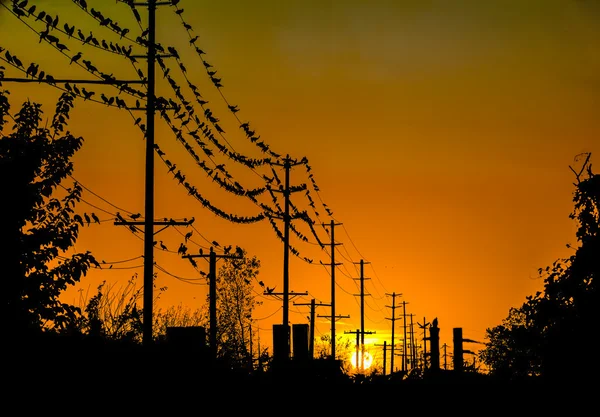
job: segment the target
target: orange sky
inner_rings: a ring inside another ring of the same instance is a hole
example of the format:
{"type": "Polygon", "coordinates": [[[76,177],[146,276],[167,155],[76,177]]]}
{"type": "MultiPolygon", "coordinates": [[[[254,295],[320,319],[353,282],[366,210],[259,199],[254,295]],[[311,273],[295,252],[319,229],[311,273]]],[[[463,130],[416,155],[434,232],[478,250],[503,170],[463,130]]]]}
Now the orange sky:
{"type": "MultiPolygon", "coordinates": [[[[390,343],[392,293],[401,293],[415,324],[438,317],[441,342],[452,345],[452,327],[462,327],[466,338],[483,341],[486,328],[499,325],[511,307],[521,306],[526,297],[543,287],[536,270],[571,252],[564,245],[574,242],[575,225],[568,217],[572,207],[573,176],[569,169],[578,153],[600,154],[598,111],[600,87],[599,6],[574,0],[406,1],[237,1],[201,2],[182,0],[183,15],[224,85],[221,90],[228,102],[239,106],[238,118],[249,123],[273,150],[299,159],[306,155],[320,191],[311,193],[320,216],[310,212],[317,223],[332,221],[320,204],[322,200],[334,213],[338,251],[336,313],[351,317],[337,322],[338,335],[360,328],[357,263],[365,259],[366,293],[365,330],[376,332],[366,342],[390,343]]],[[[86,139],[75,159],[74,178],[118,209],[88,192],[83,199],[109,212],[144,212],[144,140],[125,111],[78,99],[70,124],[71,132],[86,139]]],[[[156,217],[196,218],[195,226],[207,240],[241,246],[262,261],[260,279],[278,291],[283,289],[283,245],[268,223],[235,224],[211,214],[168,174],[165,165],[156,158],[156,217]]],[[[262,154],[248,142],[189,44],[189,37],[170,7],[159,7],[157,42],[177,47],[189,74],[226,131],[225,139],[239,152],[256,159],[262,154]]],[[[90,74],[73,64],[0,6],[0,45],[27,63],[36,62],[56,78],[90,79],[90,74]]],[[[246,216],[258,214],[257,207],[220,189],[197,167],[163,121],[158,118],[156,142],[204,196],[225,212],[246,216]]],[[[79,211],[96,212],[105,222],[83,230],[75,249],[92,251],[99,259],[111,262],[139,257],[144,252],[142,239],[111,223],[112,216],[82,202],[79,211]]],[[[310,293],[307,297],[293,298],[291,303],[330,302],[330,274],[318,261],[329,262],[329,255],[319,249],[307,228],[297,225],[310,239],[308,244],[293,238],[291,244],[314,261],[311,265],[292,255],[290,259],[290,290],[310,293]]],[[[66,22],[107,41],[130,44],[99,25],[69,0],[31,3],[66,22]]],[[[167,286],[158,307],[180,304],[194,308],[204,302],[208,286],[190,284],[159,271],[159,286],[167,286]]],[[[65,39],[70,57],[79,50],[99,68],[124,80],[137,78],[127,59],[65,39]]],[[[46,85],[4,84],[11,91],[13,110],[26,98],[44,103],[49,116],[60,91],[46,85]]],[[[139,259],[92,273],[77,288],[93,289],[102,279],[118,287],[143,268],[117,269],[142,265],[139,259]]],[[[264,303],[254,315],[263,345],[271,343],[271,325],[282,321],[281,301],[260,295],[264,303]]],[[[132,38],[140,34],[127,6],[90,0],[87,4],[131,29],[132,38]]],[[[196,279],[199,274],[175,253],[156,252],[155,262],[175,276],[196,279]]],[[[218,154],[214,164],[224,163],[238,181],[248,187],[261,185],[259,176],[218,154]]],[[[184,237],[171,227],[157,235],[171,249],[176,249],[184,237]]],[[[307,323],[308,307],[290,305],[290,322],[307,323]]],[[[310,183],[306,170],[299,166],[292,171],[291,184],[310,183]]],[[[318,318],[316,336],[330,333],[330,321],[318,318]]],[[[302,191],[291,198],[300,209],[310,209],[302,191]]],[[[158,94],[174,97],[163,77],[159,76],[158,94]]],[[[24,75],[3,62],[8,78],[24,75]]],[[[88,89],[112,95],[116,91],[95,85],[88,89]]],[[[186,86],[172,60],[172,76],[186,86]]],[[[209,244],[195,232],[193,241],[207,248],[209,244]]],[[[329,308],[318,307],[317,315],[329,315],[329,308]]],[[[402,321],[397,320],[396,336],[402,334],[402,321]]],[[[325,230],[318,226],[317,233],[327,242],[325,230]]],[[[39,30],[44,26],[29,19],[30,25],[39,30]]],[[[74,300],[76,289],[65,296],[74,300]]]]}

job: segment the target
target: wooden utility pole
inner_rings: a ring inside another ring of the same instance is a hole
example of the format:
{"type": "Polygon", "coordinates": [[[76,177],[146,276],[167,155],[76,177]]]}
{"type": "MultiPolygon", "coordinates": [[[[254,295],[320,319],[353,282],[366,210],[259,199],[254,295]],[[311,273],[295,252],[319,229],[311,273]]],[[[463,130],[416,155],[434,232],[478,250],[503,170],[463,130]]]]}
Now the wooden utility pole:
{"type": "Polygon", "coordinates": [[[285,345],[284,359],[288,360],[290,357],[290,349],[289,302],[289,238],[291,217],[289,213],[290,201],[290,195],[292,191],[300,191],[300,189],[291,190],[290,185],[290,171],[292,167],[304,163],[292,160],[288,154],[282,163],[271,162],[272,165],[282,166],[285,171],[285,184],[283,189],[279,190],[271,190],[275,192],[282,192],[284,199],[284,212],[283,216],[284,226],[284,248],[283,271],[283,312],[282,325],[285,330],[287,343],[285,345]]]}
{"type": "Polygon", "coordinates": [[[394,360],[395,338],[395,321],[396,319],[395,314],[396,304],[395,300],[397,296],[402,296],[402,294],[398,294],[394,292],[395,293],[389,294],[385,294],[392,297],[392,306],[385,306],[392,309],[392,317],[385,319],[391,320],[392,326],[391,339],[391,343],[390,350],[391,348],[390,370],[390,374],[395,372],[394,365],[394,360]]]}
{"type": "Polygon", "coordinates": [[[319,303],[317,304],[313,298],[310,303],[294,303],[295,306],[310,306],[311,309],[309,318],[310,322],[309,348],[309,355],[310,359],[314,359],[314,339],[315,317],[315,310],[317,306],[330,306],[330,304],[319,303]]]}
{"type": "MultiPolygon", "coordinates": [[[[407,328],[406,315],[406,306],[407,302],[403,300],[403,328],[404,332],[403,339],[403,345],[402,366],[402,372],[406,372],[407,370],[407,333],[406,326],[407,328]]],[[[412,348],[412,343],[411,345],[411,350],[412,348]]]]}
{"type": "Polygon", "coordinates": [[[364,320],[364,297],[371,294],[365,294],[364,283],[365,279],[371,279],[364,276],[364,267],[366,261],[362,260],[359,262],[360,266],[360,278],[354,278],[360,280],[360,294],[355,294],[355,296],[360,296],[360,303],[361,317],[360,319],[361,323],[361,327],[360,331],[361,337],[360,343],[363,355],[362,354],[362,359],[363,363],[361,367],[364,369],[364,337],[365,333],[366,333],[364,329],[365,325],[364,320]]]}
{"type": "Polygon", "coordinates": [[[209,316],[210,327],[209,338],[210,359],[216,359],[217,353],[217,302],[216,273],[216,264],[217,258],[242,259],[243,256],[236,254],[221,254],[217,255],[211,246],[209,254],[203,254],[203,253],[192,255],[184,255],[181,257],[185,259],[202,258],[209,258],[209,316]]]}
{"type": "Polygon", "coordinates": [[[146,118],[145,178],[145,216],[144,263],[144,278],[143,307],[144,311],[143,330],[143,344],[147,346],[152,343],[153,323],[153,290],[154,278],[153,274],[154,256],[153,236],[154,228],[153,222],[154,216],[154,147],[156,99],[155,92],[156,33],[156,0],[148,0],[148,46],[147,67],[148,89],[147,97],[146,118]]]}
{"type": "Polygon", "coordinates": [[[415,336],[414,325],[413,320],[414,314],[410,313],[412,314],[409,314],[410,318],[410,330],[411,352],[411,369],[415,368],[417,364],[417,346],[415,336]]]}
{"type": "Polygon", "coordinates": [[[335,230],[335,226],[341,225],[341,223],[336,223],[332,219],[329,225],[324,223],[321,225],[324,227],[330,226],[331,230],[331,244],[330,242],[331,250],[331,264],[330,262],[331,269],[331,360],[335,362],[336,354],[336,330],[335,325],[336,319],[335,296],[335,276],[336,266],[342,263],[335,263],[335,246],[341,244],[335,242],[334,234],[335,230]]]}
{"type": "Polygon", "coordinates": [[[423,324],[417,322],[417,324],[423,331],[423,369],[427,369],[427,358],[428,354],[427,351],[427,339],[428,341],[427,333],[427,329],[430,324],[430,323],[425,321],[426,320],[424,316],[423,324]]]}
{"type": "MultiPolygon", "coordinates": [[[[378,344],[374,344],[374,346],[378,346],[379,347],[383,346],[383,373],[384,377],[386,374],[386,370],[387,364],[386,359],[387,361],[387,341],[384,340],[384,341],[383,345],[378,344]]],[[[390,373],[394,372],[393,371],[393,369],[392,369],[390,373]]]]}

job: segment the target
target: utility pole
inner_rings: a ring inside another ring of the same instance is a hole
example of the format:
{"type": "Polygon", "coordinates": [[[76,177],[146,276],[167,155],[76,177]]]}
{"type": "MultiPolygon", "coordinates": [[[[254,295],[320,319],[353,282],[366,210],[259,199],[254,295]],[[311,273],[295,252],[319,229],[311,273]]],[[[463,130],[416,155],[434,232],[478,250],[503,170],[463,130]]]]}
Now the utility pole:
{"type": "Polygon", "coordinates": [[[395,300],[397,296],[402,296],[402,294],[398,294],[394,292],[391,294],[385,294],[392,297],[392,306],[385,306],[392,309],[392,318],[385,318],[391,321],[392,325],[391,340],[391,353],[390,374],[395,371],[394,366],[394,360],[395,338],[395,321],[396,319],[395,314],[396,304],[395,300]]]}
{"type": "Polygon", "coordinates": [[[330,242],[331,250],[331,264],[330,262],[331,270],[331,360],[335,361],[336,354],[335,350],[336,340],[336,334],[335,323],[336,319],[335,298],[335,276],[336,266],[342,264],[335,262],[335,246],[341,243],[336,243],[334,238],[335,226],[341,225],[341,223],[336,223],[332,219],[329,225],[324,223],[321,225],[324,227],[329,226],[331,229],[331,244],[330,242]]]}
{"type": "MultiPolygon", "coordinates": [[[[407,370],[407,333],[406,326],[407,328],[406,317],[406,306],[407,302],[403,300],[403,328],[404,332],[403,339],[403,351],[402,360],[403,358],[402,365],[402,372],[406,372],[407,370]]],[[[411,350],[412,348],[412,343],[411,345],[411,350]]]]}
{"type": "Polygon", "coordinates": [[[371,295],[369,294],[365,294],[364,285],[364,281],[371,278],[365,278],[364,273],[364,267],[365,261],[361,259],[360,263],[360,277],[355,279],[360,280],[360,294],[355,294],[355,296],[360,296],[361,319],[361,339],[360,343],[363,355],[362,356],[362,360],[363,362],[362,367],[364,370],[364,337],[365,333],[364,326],[364,299],[365,295],[371,295]]]}
{"type": "MultiPolygon", "coordinates": [[[[280,365],[282,361],[286,361],[290,359],[290,340],[291,342],[289,326],[279,325],[273,325],[273,354],[273,362],[277,362],[280,365]],[[277,326],[281,326],[285,331],[285,340],[281,339],[281,334],[276,331],[277,326]]],[[[267,288],[262,294],[266,296],[272,296],[282,300],[286,297],[289,299],[299,296],[307,296],[309,292],[297,293],[293,291],[285,292],[274,292],[274,290],[267,287],[267,288]]]]}
{"type": "MultiPolygon", "coordinates": [[[[172,220],[158,221],[154,221],[150,218],[146,217],[143,221],[130,221],[123,218],[117,212],[117,219],[113,224],[117,226],[129,226],[133,231],[138,230],[136,226],[144,226],[144,257],[143,312],[143,338],[142,342],[144,346],[150,346],[153,340],[152,338],[153,330],[152,326],[153,308],[153,278],[154,274],[153,269],[153,251],[155,243],[153,239],[155,235],[170,226],[189,226],[194,222],[193,218],[189,220],[179,221],[172,220]],[[152,262],[148,266],[147,259],[148,253],[147,248],[148,242],[151,247],[150,256],[152,262]],[[154,226],[165,226],[161,229],[154,232],[154,226]],[[150,280],[147,279],[147,270],[151,275],[150,280]],[[150,229],[150,235],[148,235],[148,229],[150,229]]],[[[146,216],[148,215],[148,210],[146,210],[146,216]]]]}
{"type": "Polygon", "coordinates": [[[315,317],[315,310],[317,306],[330,306],[330,304],[316,303],[314,297],[310,303],[294,303],[295,306],[310,306],[311,309],[309,318],[310,322],[309,348],[309,355],[310,359],[314,359],[314,339],[315,317]]]}
{"type": "Polygon", "coordinates": [[[148,45],[147,68],[148,86],[146,116],[147,121],[146,126],[145,171],[145,212],[144,267],[144,276],[143,307],[144,311],[143,330],[143,344],[147,346],[152,343],[153,323],[153,280],[154,249],[152,236],[154,228],[154,158],[155,112],[156,108],[155,87],[156,35],[156,0],[148,0],[148,45]]]}
{"type": "Polygon", "coordinates": [[[202,258],[209,258],[209,312],[210,316],[209,320],[210,324],[209,343],[210,355],[211,359],[216,359],[217,353],[217,306],[216,302],[217,298],[216,279],[216,264],[217,258],[242,259],[243,257],[238,254],[221,254],[217,255],[211,246],[209,254],[184,255],[181,257],[185,259],[202,258]]]}
{"type": "Polygon", "coordinates": [[[417,362],[417,346],[415,336],[414,325],[413,320],[414,314],[411,313],[409,316],[410,316],[410,329],[411,351],[411,369],[412,369],[416,366],[417,362]]]}
{"type": "MultiPolygon", "coordinates": [[[[340,319],[346,319],[350,318],[350,315],[339,315],[339,314],[333,317],[334,322],[340,319]]],[[[332,317],[328,315],[317,315],[318,318],[332,319],[332,317]]],[[[331,341],[332,345],[335,345],[336,341],[334,340],[331,341]]],[[[335,358],[332,356],[330,359],[335,362],[335,358]]],[[[335,347],[332,347],[332,352],[335,352],[335,347]]],[[[334,325],[335,324],[332,324],[332,328],[334,325]]]]}
{"type": "MultiPolygon", "coordinates": [[[[378,344],[374,344],[374,346],[378,346],[379,347],[383,346],[383,374],[385,377],[386,373],[387,347],[387,341],[384,340],[384,341],[383,345],[378,344]]],[[[390,372],[390,375],[393,371],[393,368],[390,372]]]]}
{"type": "Polygon", "coordinates": [[[430,324],[430,323],[426,321],[425,317],[424,316],[423,324],[421,324],[417,322],[417,324],[423,331],[423,371],[427,366],[427,339],[428,341],[427,334],[427,329],[430,324]]]}
{"type": "Polygon", "coordinates": [[[289,213],[290,201],[290,194],[294,191],[300,191],[300,189],[291,190],[290,185],[290,171],[292,167],[303,163],[291,159],[288,153],[282,163],[271,162],[272,165],[281,166],[285,169],[285,184],[283,189],[279,190],[271,190],[275,192],[282,192],[284,199],[284,212],[283,216],[284,226],[284,248],[283,271],[283,313],[282,324],[285,331],[287,343],[285,345],[284,359],[287,360],[290,358],[290,346],[289,342],[290,338],[289,315],[289,239],[291,218],[289,213]]]}

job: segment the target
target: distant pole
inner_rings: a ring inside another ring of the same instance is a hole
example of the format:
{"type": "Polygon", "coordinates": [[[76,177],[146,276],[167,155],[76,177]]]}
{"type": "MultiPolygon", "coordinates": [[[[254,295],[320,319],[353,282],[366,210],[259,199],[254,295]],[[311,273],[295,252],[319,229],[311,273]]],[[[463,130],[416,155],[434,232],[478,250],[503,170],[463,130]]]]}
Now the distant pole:
{"type": "Polygon", "coordinates": [[[217,300],[216,277],[216,254],[211,246],[211,248],[209,255],[209,302],[210,324],[210,338],[209,343],[211,356],[212,360],[216,358],[217,350],[217,300]]]}
{"type": "Polygon", "coordinates": [[[216,266],[217,258],[242,259],[243,256],[236,254],[223,254],[217,255],[211,245],[208,256],[202,253],[198,254],[183,255],[182,258],[187,259],[200,258],[204,258],[208,257],[209,261],[209,324],[210,328],[209,337],[209,349],[211,359],[216,359],[217,351],[217,290],[216,285],[217,277],[216,266]]]}
{"type": "MultiPolygon", "coordinates": [[[[321,306],[330,306],[330,304],[322,303],[316,304],[315,299],[311,299],[311,301],[309,304],[305,303],[294,303],[295,306],[305,306],[309,305],[311,309],[309,318],[310,322],[310,331],[309,352],[310,358],[313,359],[314,357],[314,337],[315,319],[315,315],[316,307],[321,306]]],[[[329,317],[327,316],[319,316],[317,317],[329,317]]]]}
{"type": "Polygon", "coordinates": [[[311,304],[310,325],[309,354],[309,358],[312,359],[314,358],[314,338],[315,316],[315,298],[311,299],[311,304]]]}
{"type": "MultiPolygon", "coordinates": [[[[385,376],[387,374],[386,370],[387,366],[387,341],[384,340],[384,341],[383,345],[375,344],[373,345],[376,346],[383,346],[383,370],[382,374],[385,376]]],[[[390,373],[391,374],[393,371],[390,372],[390,373]]]]}
{"type": "Polygon", "coordinates": [[[336,354],[336,330],[335,325],[336,319],[335,296],[335,289],[336,285],[335,280],[335,276],[336,266],[341,264],[335,262],[335,246],[342,243],[335,243],[334,232],[335,226],[342,225],[339,223],[335,223],[332,219],[330,224],[322,224],[323,227],[330,226],[331,230],[331,244],[330,242],[331,250],[331,265],[330,263],[331,271],[331,339],[331,360],[335,362],[336,354]]]}
{"type": "Polygon", "coordinates": [[[402,366],[402,370],[404,373],[407,369],[407,336],[406,325],[407,327],[406,318],[406,301],[403,301],[403,328],[404,332],[403,345],[403,351],[402,360],[403,358],[402,366]]]}
{"type": "Polygon", "coordinates": [[[154,262],[153,258],[154,212],[154,163],[155,105],[155,72],[156,50],[156,0],[148,0],[148,55],[147,64],[148,84],[146,117],[145,178],[145,199],[144,252],[144,263],[143,318],[143,346],[151,346],[153,339],[153,289],[154,279],[153,266],[154,262]]]}
{"type": "MultiPolygon", "coordinates": [[[[383,360],[383,375],[386,375],[386,367],[387,351],[386,346],[387,348],[387,341],[384,341],[384,347],[383,351],[384,355],[383,360]]],[[[392,360],[393,362],[393,358],[392,356],[392,360]]]]}
{"type": "Polygon", "coordinates": [[[394,292],[394,293],[387,295],[392,297],[392,306],[386,306],[392,309],[392,318],[390,319],[392,323],[391,340],[391,347],[390,345],[391,352],[390,369],[390,373],[394,373],[394,360],[395,352],[394,354],[395,346],[395,321],[396,319],[395,314],[396,304],[396,300],[395,300],[397,296],[401,296],[403,294],[398,294],[394,292]]]}

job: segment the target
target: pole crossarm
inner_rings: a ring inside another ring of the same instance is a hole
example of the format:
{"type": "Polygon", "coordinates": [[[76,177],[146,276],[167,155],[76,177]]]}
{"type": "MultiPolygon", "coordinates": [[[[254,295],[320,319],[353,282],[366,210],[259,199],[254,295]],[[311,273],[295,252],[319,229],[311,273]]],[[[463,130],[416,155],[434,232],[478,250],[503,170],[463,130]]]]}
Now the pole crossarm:
{"type": "Polygon", "coordinates": [[[293,305],[298,306],[316,306],[314,307],[323,306],[331,306],[331,304],[327,303],[293,303],[293,305]]]}
{"type": "MultiPolygon", "coordinates": [[[[156,58],[170,58],[175,56],[171,54],[170,54],[158,54],[157,53],[156,58]]],[[[148,55],[130,55],[130,59],[131,58],[148,59],[148,55]]]]}
{"type": "MultiPolygon", "coordinates": [[[[350,315],[337,315],[334,317],[334,321],[336,321],[339,319],[349,319],[350,317],[350,315]]],[[[317,317],[321,318],[325,318],[329,319],[333,318],[329,315],[318,315],[317,317]]]]}
{"type": "MultiPolygon", "coordinates": [[[[182,257],[183,259],[204,258],[210,258],[211,254],[190,254],[188,255],[183,255],[182,257]]],[[[243,259],[243,256],[240,255],[218,254],[213,255],[218,258],[237,259],[243,259]]]]}
{"type": "MultiPolygon", "coordinates": [[[[155,235],[170,226],[187,226],[191,225],[195,220],[191,219],[187,221],[176,221],[172,220],[162,221],[157,221],[151,222],[153,226],[161,225],[166,226],[158,230],[153,232],[152,235],[155,235]]],[[[131,226],[135,227],[136,226],[145,226],[147,222],[145,221],[135,221],[119,220],[115,220],[114,225],[120,225],[131,226]]]]}
{"type": "Polygon", "coordinates": [[[376,331],[363,331],[357,330],[355,331],[344,331],[345,334],[364,334],[368,335],[372,334],[376,334],[376,331]]]}
{"type": "Polygon", "coordinates": [[[120,84],[147,84],[147,81],[137,80],[115,80],[113,79],[109,80],[73,79],[54,79],[50,80],[46,79],[42,80],[31,78],[4,78],[0,77],[0,82],[34,83],[59,84],[103,84],[107,85],[120,84]]]}
{"type": "Polygon", "coordinates": [[[268,295],[273,296],[280,300],[284,299],[280,297],[284,297],[287,295],[290,299],[299,296],[307,296],[309,292],[297,293],[293,291],[290,291],[286,293],[284,292],[274,292],[264,291],[263,295],[268,295]]]}

